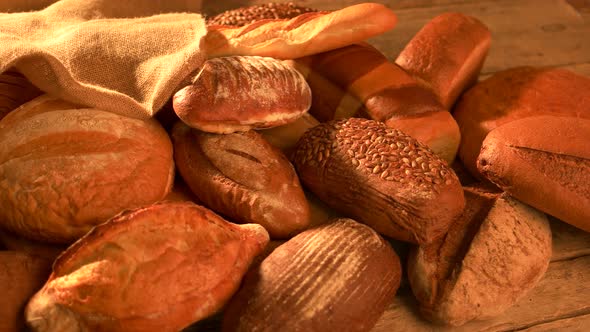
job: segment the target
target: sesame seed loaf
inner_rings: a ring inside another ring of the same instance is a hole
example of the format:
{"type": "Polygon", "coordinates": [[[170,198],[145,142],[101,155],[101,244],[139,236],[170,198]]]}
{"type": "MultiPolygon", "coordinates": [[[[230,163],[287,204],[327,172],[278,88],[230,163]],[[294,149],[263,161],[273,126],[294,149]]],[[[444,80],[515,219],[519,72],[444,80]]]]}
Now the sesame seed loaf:
{"type": "Polygon", "coordinates": [[[23,105],[10,113],[0,121],[0,226],[25,237],[40,241],[69,244],[76,240],[96,225],[102,223],[123,210],[157,202],[166,196],[172,187],[174,176],[174,166],[171,140],[156,120],[139,120],[100,110],[72,104],[47,95],[43,95],[23,105]]]}
{"type": "Polygon", "coordinates": [[[254,131],[229,134],[211,134],[192,129],[180,122],[173,129],[174,157],[180,174],[194,193],[205,205],[235,222],[244,223],[257,223],[263,225],[273,238],[283,238],[291,236],[307,227],[310,222],[309,207],[295,170],[289,161],[280,151],[269,144],[261,135],[254,131]]]}
{"type": "Polygon", "coordinates": [[[255,268],[248,272],[241,288],[228,305],[224,313],[222,331],[307,331],[312,332],[335,331],[369,331],[391,302],[400,284],[401,268],[399,259],[389,244],[370,228],[351,219],[336,219],[325,225],[304,231],[278,247],[255,268]]]}
{"type": "Polygon", "coordinates": [[[429,22],[414,36],[397,57],[395,61],[399,66],[434,92],[445,109],[449,110],[463,91],[476,82],[491,44],[491,34],[487,27],[476,18],[459,13],[445,13],[436,17],[429,22]]]}
{"type": "Polygon", "coordinates": [[[293,122],[309,110],[311,99],[311,92],[305,80],[300,73],[278,60],[267,57],[245,56],[234,56],[207,60],[191,84],[176,92],[173,98],[173,108],[180,119],[191,127],[214,133],[228,133],[253,129],[268,128],[293,122]]]}
{"type": "Polygon", "coordinates": [[[241,280],[255,256],[260,253],[269,241],[267,232],[259,224],[238,225],[228,222],[208,209],[190,202],[164,202],[124,212],[95,228],[70,247],[55,261],[51,275],[41,290],[34,295],[27,305],[25,313],[27,323],[34,332],[55,331],[142,331],[176,332],[214,313],[224,305],[238,288],[241,280]]]}
{"type": "Polygon", "coordinates": [[[478,160],[479,171],[488,179],[513,196],[526,203],[583,230],[590,232],[590,120],[572,117],[560,117],[548,115],[519,119],[500,126],[490,132],[484,140],[478,160]]]}
{"type": "Polygon", "coordinates": [[[288,19],[293,18],[308,12],[315,12],[315,10],[306,7],[298,6],[291,2],[285,3],[271,3],[255,5],[228,10],[217,15],[207,18],[206,21],[207,25],[212,25],[243,26],[264,19],[288,19]]]}
{"type": "Polygon", "coordinates": [[[500,314],[514,304],[536,285],[547,269],[551,256],[551,232],[548,221],[543,213],[495,189],[477,185],[465,188],[466,206],[462,214],[454,220],[446,236],[430,244],[421,246],[411,251],[408,261],[408,275],[412,290],[418,300],[422,314],[428,319],[439,324],[458,326],[471,320],[491,318],[500,314]]]}
{"type": "Polygon", "coordinates": [[[387,127],[384,123],[372,120],[357,118],[351,118],[343,120],[335,120],[321,124],[307,131],[299,142],[293,156],[294,163],[303,184],[329,206],[349,217],[369,225],[381,234],[405,241],[422,244],[431,242],[445,233],[453,219],[460,214],[464,206],[463,190],[456,176],[450,167],[425,146],[401,131],[387,127]]]}

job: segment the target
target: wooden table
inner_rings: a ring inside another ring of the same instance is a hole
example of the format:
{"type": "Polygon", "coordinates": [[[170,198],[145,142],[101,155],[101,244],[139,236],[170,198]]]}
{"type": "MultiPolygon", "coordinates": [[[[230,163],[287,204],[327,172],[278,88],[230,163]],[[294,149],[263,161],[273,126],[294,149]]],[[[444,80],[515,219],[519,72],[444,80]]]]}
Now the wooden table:
{"type": "MultiPolygon", "coordinates": [[[[408,0],[388,1],[376,1],[387,5],[397,13],[399,21],[394,30],[370,40],[370,42],[393,60],[416,32],[427,22],[439,14],[447,12],[459,12],[477,17],[488,26],[492,33],[492,46],[480,76],[480,80],[496,72],[512,67],[525,65],[563,67],[583,75],[590,76],[590,0],[503,0],[497,1],[475,0],[408,0]]],[[[374,328],[374,332],[397,331],[507,331],[511,330],[538,331],[590,331],[590,235],[556,220],[552,220],[553,242],[553,255],[548,271],[537,287],[503,315],[490,320],[472,322],[457,328],[445,328],[433,325],[420,318],[417,308],[417,303],[405,282],[395,299],[374,328]]],[[[204,0],[204,14],[214,14],[224,10],[250,4],[265,3],[269,1],[255,1],[233,0],[220,2],[204,0]]],[[[300,5],[321,9],[334,9],[361,2],[352,0],[306,0],[293,2],[300,5]]]]}

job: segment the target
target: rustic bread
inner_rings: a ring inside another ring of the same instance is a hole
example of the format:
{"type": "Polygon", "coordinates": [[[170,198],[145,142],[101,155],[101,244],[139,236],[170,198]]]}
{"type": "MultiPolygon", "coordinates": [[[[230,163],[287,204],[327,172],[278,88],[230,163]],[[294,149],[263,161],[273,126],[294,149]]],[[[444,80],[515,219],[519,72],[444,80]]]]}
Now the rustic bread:
{"type": "Polygon", "coordinates": [[[240,27],[264,19],[288,19],[293,18],[308,12],[312,12],[316,11],[310,8],[295,5],[293,2],[281,3],[271,2],[266,4],[258,4],[250,6],[227,10],[219,14],[206,18],[206,22],[208,26],[217,25],[236,26],[240,27]]]}
{"type": "Polygon", "coordinates": [[[400,284],[401,270],[399,259],[388,243],[370,228],[350,219],[337,219],[327,225],[304,231],[277,248],[257,267],[248,272],[238,293],[234,296],[225,310],[222,330],[227,331],[359,331],[369,331],[391,302],[400,284]]]}
{"type": "Polygon", "coordinates": [[[519,67],[502,71],[479,83],[465,93],[457,104],[453,114],[459,125],[462,138],[458,155],[471,173],[483,179],[477,168],[476,160],[479,154],[482,143],[488,133],[495,128],[511,121],[530,116],[547,115],[567,116],[590,119],[590,78],[585,77],[564,69],[519,67]]]}
{"type": "Polygon", "coordinates": [[[288,159],[276,148],[271,145],[259,134],[254,131],[229,134],[213,134],[200,132],[180,123],[173,130],[174,154],[179,172],[192,191],[205,205],[235,222],[244,223],[257,223],[265,227],[273,239],[289,237],[306,228],[310,222],[309,207],[295,171],[288,159]]]}
{"type": "Polygon", "coordinates": [[[544,214],[504,193],[476,186],[465,188],[466,207],[462,215],[455,220],[446,236],[430,244],[417,248],[411,252],[408,263],[408,275],[412,289],[420,304],[421,311],[428,320],[447,325],[461,325],[471,320],[491,318],[504,312],[533,288],[545,273],[551,257],[551,230],[544,214]]]}
{"type": "Polygon", "coordinates": [[[343,214],[369,225],[382,234],[399,240],[422,244],[431,242],[445,234],[453,219],[460,214],[464,206],[463,190],[456,176],[446,163],[425,146],[414,139],[377,121],[358,118],[351,118],[343,120],[336,120],[318,125],[305,133],[296,147],[293,160],[301,180],[305,186],[329,206],[343,214]]]}
{"type": "Polygon", "coordinates": [[[491,34],[487,27],[476,18],[459,13],[445,13],[436,17],[426,24],[410,41],[398,56],[395,62],[401,67],[428,87],[437,95],[440,102],[446,109],[450,109],[463,91],[477,81],[478,76],[487,55],[491,41],[491,34]]]}
{"type": "Polygon", "coordinates": [[[278,60],[267,57],[243,56],[234,56],[207,60],[190,84],[176,92],[173,99],[173,108],[180,119],[191,127],[212,133],[227,133],[272,127],[289,123],[294,121],[308,111],[311,101],[311,92],[305,80],[300,73],[278,60]]]}
{"type": "Polygon", "coordinates": [[[86,233],[95,225],[102,223],[123,210],[159,201],[169,192],[173,182],[174,170],[171,141],[166,133],[155,120],[139,120],[95,109],[91,109],[69,103],[44,95],[21,106],[0,121],[0,222],[2,227],[31,239],[57,243],[71,243],[86,233]]]}
{"type": "Polygon", "coordinates": [[[383,121],[389,126],[400,130],[427,145],[450,164],[454,160],[460,141],[459,128],[451,115],[439,102],[434,94],[428,89],[422,86],[402,69],[388,60],[380,51],[368,44],[356,44],[291,61],[294,67],[304,74],[313,93],[310,112],[323,121],[351,117],[366,117],[374,120],[383,121]]]}
{"type": "Polygon", "coordinates": [[[311,12],[303,14],[291,19],[263,19],[242,27],[210,26],[202,44],[204,49],[210,58],[231,55],[252,55],[273,57],[279,59],[293,59],[341,47],[370,38],[390,30],[394,27],[397,21],[396,15],[384,5],[376,3],[361,3],[331,12],[311,12]]]}
{"type": "Polygon", "coordinates": [[[8,71],[0,74],[0,120],[7,114],[21,105],[37,97],[43,93],[37,88],[21,74],[15,71],[8,71]]]}
{"type": "Polygon", "coordinates": [[[536,116],[513,121],[498,127],[489,133],[483,143],[478,160],[478,169],[484,176],[504,190],[520,200],[579,228],[590,232],[590,119],[581,119],[572,117],[536,116]]]}
{"type": "Polygon", "coordinates": [[[51,264],[52,260],[22,252],[12,251],[0,251],[0,291],[2,295],[0,297],[0,331],[7,332],[14,332],[25,331],[24,309],[31,296],[41,288],[47,279],[51,271],[51,264]]]}
{"type": "Polygon", "coordinates": [[[204,207],[188,202],[167,202],[125,212],[94,229],[65,251],[54,263],[53,272],[44,286],[29,302],[26,309],[27,324],[34,331],[178,331],[194,322],[204,318],[219,310],[238,288],[241,280],[255,256],[262,251],[269,239],[266,231],[259,225],[236,225],[228,222],[204,207]]]}

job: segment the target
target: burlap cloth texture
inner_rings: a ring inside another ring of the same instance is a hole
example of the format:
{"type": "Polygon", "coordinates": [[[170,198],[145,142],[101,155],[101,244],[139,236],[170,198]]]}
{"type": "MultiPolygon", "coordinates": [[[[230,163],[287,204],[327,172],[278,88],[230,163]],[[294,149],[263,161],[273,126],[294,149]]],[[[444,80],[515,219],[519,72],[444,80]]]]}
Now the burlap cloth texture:
{"type": "MultiPolygon", "coordinates": [[[[137,118],[149,118],[157,112],[177,89],[180,82],[204,63],[206,56],[199,47],[201,38],[206,34],[206,26],[201,15],[190,11],[196,11],[200,1],[174,0],[61,0],[42,10],[16,13],[0,13],[0,73],[14,67],[42,90],[65,100],[137,118]]],[[[16,7],[23,4],[23,0],[1,0],[5,2],[14,2],[16,7]]]]}

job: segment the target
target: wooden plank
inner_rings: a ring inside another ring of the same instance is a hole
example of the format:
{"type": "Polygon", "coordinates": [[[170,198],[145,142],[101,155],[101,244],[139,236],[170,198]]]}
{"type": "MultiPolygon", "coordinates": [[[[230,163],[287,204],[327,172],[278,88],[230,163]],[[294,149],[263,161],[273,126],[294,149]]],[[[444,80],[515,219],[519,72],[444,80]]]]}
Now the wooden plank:
{"type": "Polygon", "coordinates": [[[530,328],[537,325],[569,318],[573,316],[590,314],[590,255],[569,260],[551,263],[547,272],[543,278],[535,288],[504,314],[494,319],[470,322],[462,326],[453,328],[438,326],[424,320],[419,316],[417,303],[412,294],[407,291],[399,293],[394,302],[381,318],[372,332],[417,331],[503,331],[530,328]]]}
{"type": "Polygon", "coordinates": [[[587,314],[563,319],[537,325],[521,330],[523,332],[543,332],[558,331],[581,332],[590,331],[590,315],[587,314]]]}

